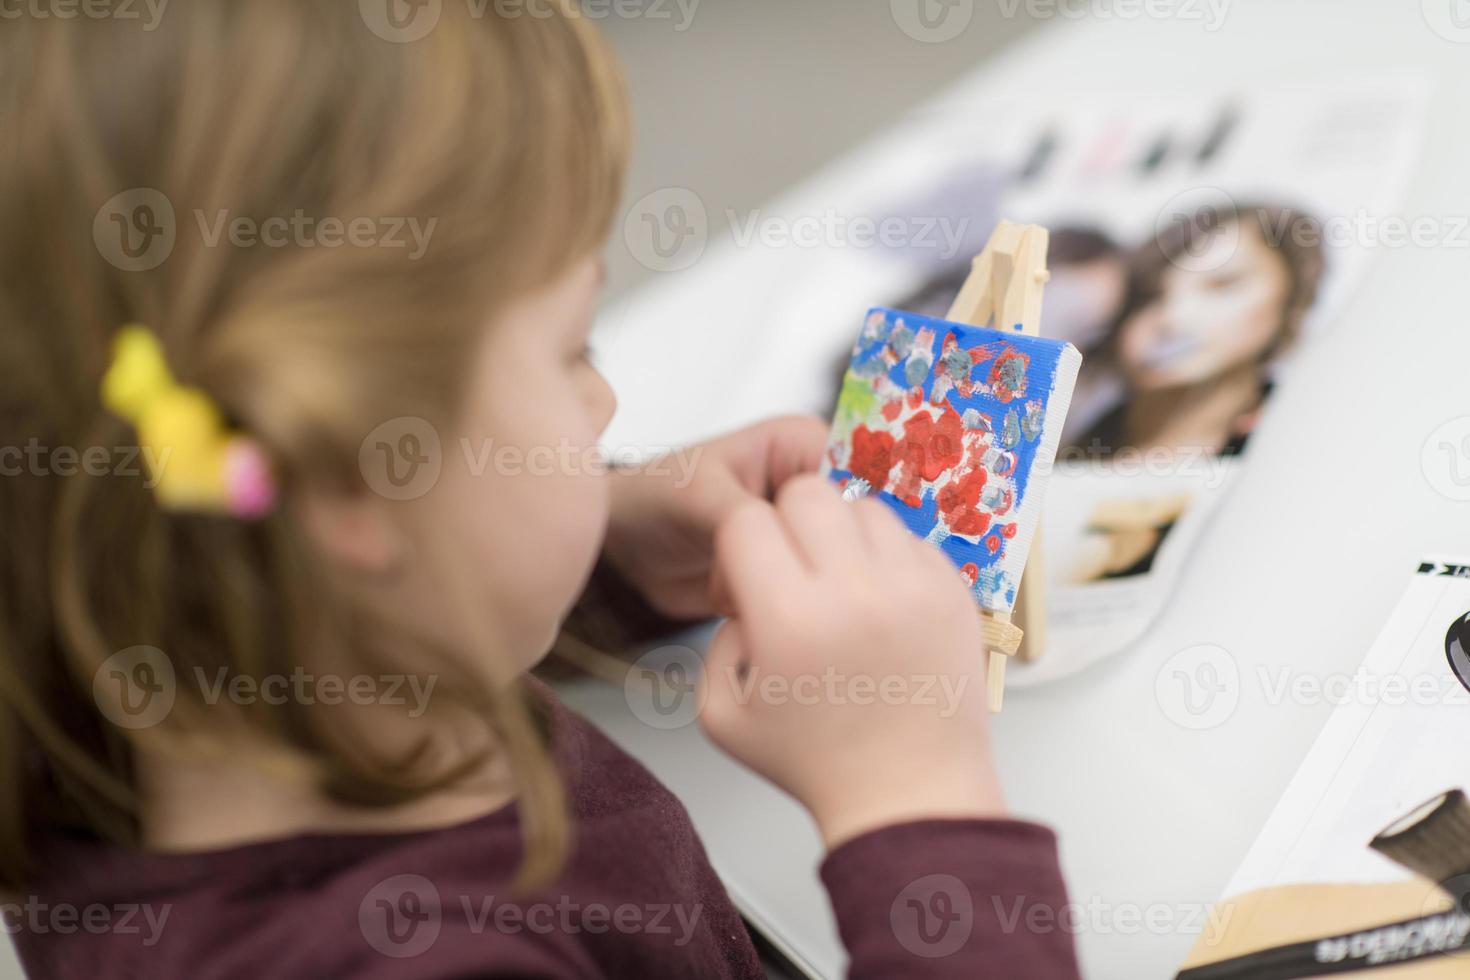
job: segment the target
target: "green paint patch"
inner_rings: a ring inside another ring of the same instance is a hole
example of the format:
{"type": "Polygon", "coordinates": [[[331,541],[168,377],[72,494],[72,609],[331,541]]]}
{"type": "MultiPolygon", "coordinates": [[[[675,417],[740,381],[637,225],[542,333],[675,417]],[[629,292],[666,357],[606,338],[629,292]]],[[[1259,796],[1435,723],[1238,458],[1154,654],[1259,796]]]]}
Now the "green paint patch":
{"type": "Polygon", "coordinates": [[[849,370],[844,377],[836,410],[836,416],[839,423],[851,424],[858,420],[867,418],[874,414],[879,399],[870,381],[849,370]]]}

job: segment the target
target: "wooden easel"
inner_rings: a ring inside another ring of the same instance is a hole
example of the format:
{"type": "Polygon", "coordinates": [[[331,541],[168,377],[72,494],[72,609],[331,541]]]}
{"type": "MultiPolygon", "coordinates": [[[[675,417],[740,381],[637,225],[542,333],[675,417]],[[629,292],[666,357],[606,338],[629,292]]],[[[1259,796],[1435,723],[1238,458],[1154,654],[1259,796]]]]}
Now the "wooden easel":
{"type": "MultiPolygon", "coordinates": [[[[1032,335],[1038,335],[1043,288],[1051,276],[1045,266],[1050,233],[1038,225],[1019,225],[1002,219],[972,266],[972,270],[946,316],[949,321],[1032,335]]],[[[1013,614],[985,612],[985,639],[989,651],[988,690],[991,712],[1002,710],[1006,664],[1009,655],[1019,655],[1023,661],[1034,659],[1043,648],[1045,597],[1039,528],[1032,542],[1013,614]]]]}

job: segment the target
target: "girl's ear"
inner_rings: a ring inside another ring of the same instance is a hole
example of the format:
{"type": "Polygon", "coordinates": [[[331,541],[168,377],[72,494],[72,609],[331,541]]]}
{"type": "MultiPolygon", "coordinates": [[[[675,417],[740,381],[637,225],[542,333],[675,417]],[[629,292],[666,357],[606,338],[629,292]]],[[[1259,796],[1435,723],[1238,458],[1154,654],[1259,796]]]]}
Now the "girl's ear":
{"type": "Polygon", "coordinates": [[[345,489],[306,488],[297,499],[299,519],[305,532],[317,548],[348,571],[363,575],[380,576],[393,572],[400,564],[406,551],[406,542],[402,531],[393,520],[389,510],[392,502],[366,488],[345,489]]]}

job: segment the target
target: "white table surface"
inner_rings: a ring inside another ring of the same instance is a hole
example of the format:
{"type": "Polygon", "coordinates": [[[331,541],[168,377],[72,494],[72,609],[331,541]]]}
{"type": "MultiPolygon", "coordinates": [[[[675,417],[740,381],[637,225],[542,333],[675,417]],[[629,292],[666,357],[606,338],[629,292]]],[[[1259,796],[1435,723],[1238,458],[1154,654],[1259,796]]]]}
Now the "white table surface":
{"type": "MultiPolygon", "coordinates": [[[[1262,670],[1323,678],[1354,671],[1423,552],[1470,552],[1470,507],[1456,500],[1455,465],[1470,473],[1470,453],[1422,450],[1444,423],[1468,419],[1450,438],[1455,446],[1470,426],[1470,330],[1461,322],[1470,303],[1470,252],[1462,232],[1457,246],[1383,248],[1346,313],[1316,338],[1252,440],[1249,466],[1193,555],[1166,614],[1136,647],[1069,680],[1011,695],[994,731],[1003,779],[1013,810],[1058,829],[1065,869],[1084,927],[1078,938],[1087,977],[1126,980],[1170,976],[1195,940],[1200,908],[1218,897],[1333,707],[1325,701],[1276,700],[1262,670]],[[1236,705],[1218,725],[1194,731],[1173,686],[1155,682],[1201,663],[1187,652],[1204,644],[1224,648],[1238,675],[1221,697],[1236,705]]],[[[1009,51],[987,70],[993,95],[1079,91],[1094,85],[1169,86],[1172,79],[1294,80],[1395,68],[1423,68],[1437,83],[1422,163],[1405,199],[1404,218],[1470,216],[1470,4],[1411,0],[1235,0],[1217,32],[1183,19],[1064,18],[1009,51]],[[1468,26],[1453,28],[1452,8],[1468,26]]],[[[659,733],[632,718],[619,690],[581,688],[567,693],[686,799],[716,864],[747,911],[802,939],[815,964],[839,976],[841,957],[814,871],[819,855],[810,825],[790,801],[712,754],[692,729],[659,733]]]]}

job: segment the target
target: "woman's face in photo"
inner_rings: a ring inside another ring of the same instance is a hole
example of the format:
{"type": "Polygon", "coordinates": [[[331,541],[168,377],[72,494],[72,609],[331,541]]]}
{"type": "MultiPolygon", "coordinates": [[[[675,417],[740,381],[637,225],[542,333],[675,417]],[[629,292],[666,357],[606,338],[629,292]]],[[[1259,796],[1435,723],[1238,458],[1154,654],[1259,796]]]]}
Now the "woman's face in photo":
{"type": "Polygon", "coordinates": [[[1282,330],[1291,289],[1290,273],[1282,256],[1265,242],[1259,229],[1252,224],[1235,222],[1217,230],[1197,253],[1184,254],[1170,263],[1160,276],[1158,294],[1129,316],[1120,330],[1119,355],[1122,368],[1134,388],[1153,389],[1203,382],[1240,365],[1260,360],[1282,330]]]}

